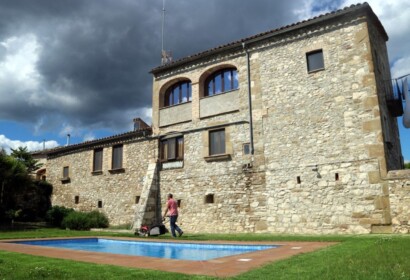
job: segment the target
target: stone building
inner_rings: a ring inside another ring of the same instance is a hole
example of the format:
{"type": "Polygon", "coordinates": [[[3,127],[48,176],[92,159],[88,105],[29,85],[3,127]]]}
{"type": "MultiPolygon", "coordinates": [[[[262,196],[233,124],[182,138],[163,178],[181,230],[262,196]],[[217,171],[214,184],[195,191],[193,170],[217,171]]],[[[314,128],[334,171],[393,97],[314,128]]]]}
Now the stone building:
{"type": "Polygon", "coordinates": [[[83,210],[99,209],[108,215],[112,224],[132,223],[135,229],[142,224],[158,222],[167,192],[173,193],[180,206],[180,222],[186,232],[357,233],[407,231],[410,217],[410,173],[400,169],[403,165],[396,117],[402,114],[402,103],[392,91],[386,45],[388,38],[383,26],[366,2],[224,45],[157,67],[151,71],[153,77],[152,128],[144,125],[142,129],[116,136],[55,149],[48,153],[47,177],[54,186],[53,203],[83,210]],[[116,166],[120,149],[122,157],[121,165],[116,166]]]}

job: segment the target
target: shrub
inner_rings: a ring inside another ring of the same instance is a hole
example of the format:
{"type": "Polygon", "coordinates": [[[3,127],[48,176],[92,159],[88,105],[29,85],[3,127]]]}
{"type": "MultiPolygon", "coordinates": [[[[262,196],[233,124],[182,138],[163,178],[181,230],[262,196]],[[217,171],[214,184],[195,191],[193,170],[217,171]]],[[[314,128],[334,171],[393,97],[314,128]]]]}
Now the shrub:
{"type": "Polygon", "coordinates": [[[90,225],[91,228],[106,228],[109,226],[109,222],[107,216],[103,213],[101,213],[97,211],[93,211],[88,213],[90,225]]]}
{"type": "Polygon", "coordinates": [[[70,208],[67,208],[63,206],[53,206],[48,212],[47,210],[46,219],[46,220],[50,225],[63,228],[65,227],[62,224],[63,221],[65,217],[67,217],[70,213],[74,212],[74,209],[70,208]]]}
{"type": "Polygon", "coordinates": [[[97,211],[87,212],[79,212],[73,211],[66,216],[62,223],[62,227],[74,230],[88,230],[91,228],[107,228],[109,224],[108,219],[105,214],[101,213],[97,211]]]}

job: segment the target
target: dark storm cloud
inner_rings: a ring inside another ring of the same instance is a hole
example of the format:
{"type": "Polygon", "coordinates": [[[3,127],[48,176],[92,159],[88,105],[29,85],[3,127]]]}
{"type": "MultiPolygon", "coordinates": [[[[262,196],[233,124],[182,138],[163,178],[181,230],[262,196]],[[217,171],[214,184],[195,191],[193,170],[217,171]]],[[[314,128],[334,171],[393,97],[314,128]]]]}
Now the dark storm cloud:
{"type": "MultiPolygon", "coordinates": [[[[37,70],[41,75],[41,88],[37,94],[41,98],[43,92],[62,96],[67,95],[77,102],[67,106],[52,99],[34,105],[21,98],[15,106],[5,106],[0,92],[0,111],[11,120],[20,120],[26,116],[26,122],[50,119],[55,115],[69,123],[84,127],[125,127],[132,121],[123,112],[141,112],[142,108],[151,107],[152,78],[148,72],[160,64],[161,36],[161,20],[162,0],[140,0],[136,1],[118,0],[35,0],[0,0],[0,42],[12,36],[20,36],[26,34],[34,34],[41,49],[37,64],[37,70]]],[[[297,7],[299,1],[282,1],[260,0],[247,1],[227,0],[167,0],[166,8],[165,48],[172,51],[175,59],[211,48],[222,44],[297,21],[292,11],[297,7]]],[[[0,47],[0,63],[4,53],[0,47]]]]}

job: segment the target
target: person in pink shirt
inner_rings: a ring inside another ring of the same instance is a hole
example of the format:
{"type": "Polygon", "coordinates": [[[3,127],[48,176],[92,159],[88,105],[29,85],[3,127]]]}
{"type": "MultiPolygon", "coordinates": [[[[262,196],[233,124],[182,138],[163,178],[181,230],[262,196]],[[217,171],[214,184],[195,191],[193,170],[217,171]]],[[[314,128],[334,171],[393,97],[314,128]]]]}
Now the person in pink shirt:
{"type": "Polygon", "coordinates": [[[171,193],[167,195],[167,206],[163,216],[163,221],[167,215],[170,219],[170,224],[172,236],[176,238],[176,234],[175,231],[177,231],[179,237],[182,236],[183,232],[176,224],[176,223],[178,216],[178,206],[177,202],[173,199],[173,195],[171,193]]]}

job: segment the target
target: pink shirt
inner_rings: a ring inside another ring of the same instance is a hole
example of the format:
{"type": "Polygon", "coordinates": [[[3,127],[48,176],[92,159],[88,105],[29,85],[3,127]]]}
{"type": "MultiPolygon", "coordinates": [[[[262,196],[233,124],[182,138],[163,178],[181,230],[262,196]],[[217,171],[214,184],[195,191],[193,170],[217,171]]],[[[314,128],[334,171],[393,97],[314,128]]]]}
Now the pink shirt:
{"type": "Polygon", "coordinates": [[[174,216],[178,215],[178,209],[177,209],[178,207],[177,202],[172,198],[168,200],[167,203],[168,213],[167,211],[168,216],[174,216]]]}

